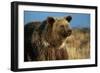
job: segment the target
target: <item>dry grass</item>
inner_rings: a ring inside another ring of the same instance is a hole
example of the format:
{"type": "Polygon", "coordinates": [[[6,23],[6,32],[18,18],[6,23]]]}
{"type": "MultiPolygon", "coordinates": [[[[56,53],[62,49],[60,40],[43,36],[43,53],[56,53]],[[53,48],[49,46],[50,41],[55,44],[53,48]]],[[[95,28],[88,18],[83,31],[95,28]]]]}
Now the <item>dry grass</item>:
{"type": "Polygon", "coordinates": [[[81,28],[83,29],[73,29],[73,32],[71,36],[66,39],[66,47],[68,54],[68,59],[85,59],[90,58],[90,32],[88,28],[83,28],[85,29],[81,28]]]}

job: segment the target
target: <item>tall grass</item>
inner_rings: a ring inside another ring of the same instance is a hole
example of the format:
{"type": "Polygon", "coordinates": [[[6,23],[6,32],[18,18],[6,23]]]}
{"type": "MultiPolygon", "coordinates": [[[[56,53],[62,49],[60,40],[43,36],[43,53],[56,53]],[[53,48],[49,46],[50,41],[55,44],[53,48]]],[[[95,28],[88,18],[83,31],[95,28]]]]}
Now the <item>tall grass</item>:
{"type": "Polygon", "coordinates": [[[73,32],[71,36],[66,39],[66,47],[68,54],[68,59],[85,59],[90,58],[90,32],[89,28],[80,28],[82,29],[77,28],[72,30],[74,31],[73,32]]]}

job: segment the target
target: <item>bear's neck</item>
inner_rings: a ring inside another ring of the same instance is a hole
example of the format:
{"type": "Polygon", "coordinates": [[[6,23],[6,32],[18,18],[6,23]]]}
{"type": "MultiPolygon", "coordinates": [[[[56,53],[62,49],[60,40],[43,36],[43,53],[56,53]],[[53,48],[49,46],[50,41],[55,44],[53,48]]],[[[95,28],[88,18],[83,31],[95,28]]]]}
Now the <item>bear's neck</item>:
{"type": "Polygon", "coordinates": [[[43,38],[43,42],[44,41],[48,43],[50,47],[55,47],[55,48],[59,47],[62,43],[63,42],[62,38],[58,37],[56,37],[56,35],[50,32],[53,32],[49,30],[47,30],[49,31],[45,33],[43,38]],[[54,35],[55,35],[55,36],[54,37],[54,35]]]}

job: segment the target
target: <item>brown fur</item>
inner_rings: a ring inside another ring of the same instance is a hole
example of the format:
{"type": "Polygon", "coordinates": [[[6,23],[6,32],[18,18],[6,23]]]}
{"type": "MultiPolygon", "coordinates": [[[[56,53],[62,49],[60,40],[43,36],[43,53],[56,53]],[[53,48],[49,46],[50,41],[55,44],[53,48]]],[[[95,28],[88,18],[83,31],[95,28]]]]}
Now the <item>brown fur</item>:
{"type": "MultiPolygon", "coordinates": [[[[41,26],[39,23],[36,25],[39,25],[38,27],[36,26],[35,26],[36,24],[33,24],[34,26],[31,26],[34,27],[34,31],[33,28],[32,29],[31,31],[33,32],[28,36],[26,33],[23,33],[27,35],[24,37],[29,39],[30,37],[30,40],[26,41],[25,44],[26,45],[28,46],[24,46],[26,47],[24,48],[28,50],[24,51],[24,59],[25,57],[24,61],[37,61],[52,60],[61,60],[68,59],[68,55],[66,49],[64,48],[60,48],[60,47],[65,39],[71,34],[71,30],[69,25],[70,19],[71,21],[71,16],[67,16],[69,17],[59,18],[61,19],[55,19],[52,17],[48,17],[47,20],[43,21],[41,24],[41,26]],[[29,59],[26,57],[29,56],[29,59]],[[29,44],[26,44],[27,43],[29,44]]],[[[29,29],[31,28],[26,28],[29,29]]],[[[26,40],[28,39],[23,39],[26,40]]]]}

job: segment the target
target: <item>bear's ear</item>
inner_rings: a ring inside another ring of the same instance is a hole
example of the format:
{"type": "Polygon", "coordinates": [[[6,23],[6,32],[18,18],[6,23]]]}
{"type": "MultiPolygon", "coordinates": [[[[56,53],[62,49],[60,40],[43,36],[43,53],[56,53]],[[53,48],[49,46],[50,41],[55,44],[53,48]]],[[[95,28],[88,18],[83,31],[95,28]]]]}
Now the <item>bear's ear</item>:
{"type": "Polygon", "coordinates": [[[47,23],[52,25],[55,21],[56,20],[52,17],[48,17],[47,19],[47,23]]]}
{"type": "Polygon", "coordinates": [[[64,18],[69,22],[73,19],[72,18],[71,16],[68,16],[64,18]]]}

